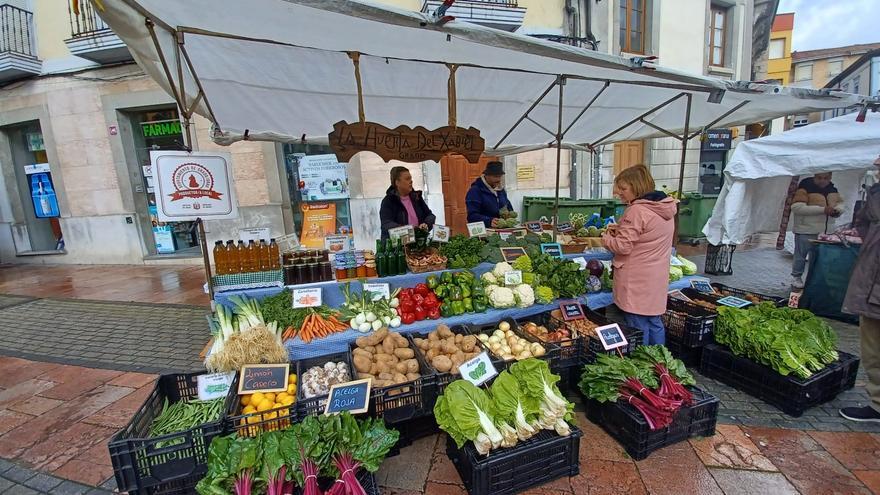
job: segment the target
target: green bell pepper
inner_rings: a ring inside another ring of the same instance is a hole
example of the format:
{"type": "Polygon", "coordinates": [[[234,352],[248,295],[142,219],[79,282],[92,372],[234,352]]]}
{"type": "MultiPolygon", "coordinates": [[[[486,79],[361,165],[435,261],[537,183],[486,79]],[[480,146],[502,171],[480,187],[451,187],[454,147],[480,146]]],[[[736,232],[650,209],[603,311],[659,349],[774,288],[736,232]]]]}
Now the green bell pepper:
{"type": "Polygon", "coordinates": [[[449,284],[453,282],[453,273],[448,271],[446,271],[441,274],[440,279],[442,283],[449,284]]]}
{"type": "Polygon", "coordinates": [[[480,285],[481,286],[475,286],[471,289],[471,293],[472,297],[473,297],[485,296],[485,291],[484,287],[480,285]]]}
{"type": "Polygon", "coordinates": [[[455,315],[453,311],[451,302],[446,302],[442,304],[441,303],[440,309],[441,315],[443,318],[447,318],[455,315]]]}
{"type": "Polygon", "coordinates": [[[474,312],[479,313],[483,313],[487,310],[487,306],[486,302],[482,301],[475,300],[473,304],[473,308],[474,312]]]}
{"type": "Polygon", "coordinates": [[[462,300],[464,306],[465,312],[473,312],[474,310],[473,300],[469,297],[467,297],[462,300]]]}
{"type": "Polygon", "coordinates": [[[447,299],[450,299],[454,301],[460,301],[463,297],[461,288],[457,286],[451,286],[447,293],[447,299]]]}
{"type": "Polygon", "coordinates": [[[438,299],[442,300],[445,299],[448,291],[448,286],[443,284],[442,284],[434,288],[434,292],[438,299]]]}
{"type": "Polygon", "coordinates": [[[456,316],[464,314],[465,310],[464,307],[464,303],[460,300],[454,300],[451,305],[453,313],[456,316]]]}
{"type": "Polygon", "coordinates": [[[440,282],[439,278],[435,275],[429,275],[426,279],[426,285],[432,290],[437,288],[440,283],[440,282]]]}
{"type": "Polygon", "coordinates": [[[471,297],[472,293],[471,288],[466,285],[462,285],[464,286],[460,286],[460,287],[462,298],[467,298],[471,297]]]}
{"type": "Polygon", "coordinates": [[[480,303],[484,305],[488,305],[488,300],[487,296],[483,295],[479,296],[475,296],[471,299],[473,300],[475,305],[477,304],[475,303],[480,303]]]}

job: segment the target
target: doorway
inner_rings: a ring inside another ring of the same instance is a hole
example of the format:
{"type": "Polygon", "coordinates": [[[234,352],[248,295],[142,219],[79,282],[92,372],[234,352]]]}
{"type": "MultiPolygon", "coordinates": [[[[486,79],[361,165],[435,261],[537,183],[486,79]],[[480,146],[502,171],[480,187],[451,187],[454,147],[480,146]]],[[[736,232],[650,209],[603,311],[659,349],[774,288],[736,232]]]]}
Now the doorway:
{"type": "Polygon", "coordinates": [[[480,176],[487,163],[491,161],[499,161],[497,157],[482,156],[477,163],[469,163],[463,155],[447,155],[440,159],[445,217],[447,225],[451,230],[452,234],[467,234],[467,210],[465,198],[472,182],[480,176]]]}
{"type": "Polygon", "coordinates": [[[613,171],[615,177],[622,171],[633,166],[644,163],[644,141],[623,141],[614,144],[613,165],[613,171]]]}

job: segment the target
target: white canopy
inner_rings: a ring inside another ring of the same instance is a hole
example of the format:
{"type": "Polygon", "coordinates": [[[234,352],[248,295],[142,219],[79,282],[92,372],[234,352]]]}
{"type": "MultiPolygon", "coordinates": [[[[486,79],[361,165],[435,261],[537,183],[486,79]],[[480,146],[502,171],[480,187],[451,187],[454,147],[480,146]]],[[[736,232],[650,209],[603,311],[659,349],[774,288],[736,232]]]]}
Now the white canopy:
{"type": "Polygon", "coordinates": [[[864,122],[856,122],[856,114],[849,114],[782,133],[740,143],[735,149],[731,160],[725,169],[723,186],[711,217],[703,230],[710,243],[740,244],[753,233],[778,231],[791,178],[825,172],[833,172],[833,180],[846,205],[846,212],[839,218],[842,223],[851,218],[853,205],[858,198],[860,182],[880,152],[880,113],[869,112],[864,122]]]}
{"type": "Polygon", "coordinates": [[[864,97],[843,93],[728,81],[652,66],[649,62],[618,57],[458,21],[438,25],[430,15],[360,1],[344,0],[122,0],[105,2],[101,16],[124,41],[140,65],[182,105],[214,121],[216,141],[225,145],[242,139],[325,142],[334,122],[358,120],[357,90],[351,53],[358,52],[366,120],[393,128],[399,125],[438,127],[449,124],[447,86],[451,64],[456,65],[457,125],[481,130],[488,151],[515,152],[555,145],[560,94],[562,90],[564,146],[575,148],[623,140],[668,135],[659,129],[681,134],[684,130],[689,99],[691,107],[688,129],[692,135],[704,127],[738,125],[782,116],[864,103],[864,97]]]}

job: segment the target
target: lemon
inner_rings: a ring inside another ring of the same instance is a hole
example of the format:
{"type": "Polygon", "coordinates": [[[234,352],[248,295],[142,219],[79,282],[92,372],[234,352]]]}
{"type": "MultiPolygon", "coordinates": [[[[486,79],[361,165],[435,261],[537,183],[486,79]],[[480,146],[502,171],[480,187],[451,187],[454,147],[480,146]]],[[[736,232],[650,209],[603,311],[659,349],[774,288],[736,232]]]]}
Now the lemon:
{"type": "Polygon", "coordinates": [[[241,398],[240,402],[242,406],[247,406],[250,404],[251,396],[249,395],[243,395],[241,398]]]}
{"type": "Polygon", "coordinates": [[[289,395],[293,395],[295,396],[297,389],[297,385],[294,383],[292,383],[288,385],[287,392],[289,395]]]}
{"type": "Polygon", "coordinates": [[[263,401],[258,404],[257,408],[257,412],[261,412],[269,410],[273,408],[274,402],[271,401],[267,399],[263,399],[263,401]]]}
{"type": "Polygon", "coordinates": [[[268,393],[264,393],[264,398],[267,400],[274,402],[275,400],[276,395],[275,393],[267,392],[268,393]]]}
{"type": "Polygon", "coordinates": [[[250,396],[250,403],[256,405],[260,404],[263,400],[265,398],[264,394],[260,392],[256,392],[250,396]]]}
{"type": "Polygon", "coordinates": [[[260,422],[261,420],[260,416],[250,416],[246,418],[248,424],[255,424],[260,422]]]}
{"type": "Polygon", "coordinates": [[[289,409],[280,409],[276,412],[277,416],[277,417],[281,418],[289,415],[289,409]]]}
{"type": "Polygon", "coordinates": [[[281,392],[276,395],[275,400],[276,403],[281,403],[286,398],[290,395],[286,392],[281,392]]]}
{"type": "Polygon", "coordinates": [[[256,408],[252,405],[248,405],[242,409],[242,414],[251,414],[257,412],[256,408]]]}
{"type": "Polygon", "coordinates": [[[295,373],[291,373],[289,376],[289,383],[296,383],[297,381],[297,376],[295,373]]]}
{"type": "Polygon", "coordinates": [[[282,405],[284,406],[288,406],[292,405],[295,401],[296,400],[292,397],[288,396],[282,401],[282,405]]]}

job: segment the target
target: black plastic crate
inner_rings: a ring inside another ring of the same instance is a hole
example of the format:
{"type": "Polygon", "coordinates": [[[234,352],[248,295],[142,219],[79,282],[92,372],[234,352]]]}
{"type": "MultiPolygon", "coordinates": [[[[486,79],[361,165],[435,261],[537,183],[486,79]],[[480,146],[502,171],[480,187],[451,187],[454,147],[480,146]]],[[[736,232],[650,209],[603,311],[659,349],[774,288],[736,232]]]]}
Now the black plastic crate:
{"type": "Polygon", "coordinates": [[[770,367],[733,354],[725,345],[711,345],[704,348],[700,374],[715,379],[775,406],[787,414],[796,417],[801,416],[805,410],[832,400],[841,392],[854,386],[860,360],[855,356],[838,350],[839,360],[806,379],[802,379],[792,376],[782,376],[770,367]]]}
{"type": "Polygon", "coordinates": [[[531,334],[524,329],[523,325],[528,322],[532,322],[540,326],[544,326],[551,332],[563,327],[567,328],[566,321],[551,316],[551,311],[541,313],[523,318],[517,319],[516,322],[521,334],[530,336],[542,343],[549,343],[558,347],[558,355],[550,362],[551,368],[554,372],[559,373],[568,368],[580,366],[581,360],[580,355],[581,355],[584,338],[575,332],[570,332],[575,336],[571,338],[552,341],[546,341],[537,336],[531,334]]]}
{"type": "Polygon", "coordinates": [[[150,395],[136,413],[128,425],[111,438],[108,445],[117,485],[120,491],[134,494],[185,493],[194,486],[193,477],[196,483],[207,471],[208,449],[213,438],[224,432],[224,422],[222,416],[215,421],[187,430],[153,438],[148,437],[151,423],[161,412],[166,400],[170,403],[197,397],[197,377],[205,373],[163,375],[159,377],[150,395]]]}
{"type": "MultiPolygon", "coordinates": [[[[415,343],[415,338],[428,339],[428,333],[414,333],[407,333],[407,335],[416,354],[422,357],[426,364],[433,374],[433,378],[436,391],[433,399],[430,404],[430,410],[433,411],[434,404],[436,401],[436,397],[442,394],[450,383],[460,378],[460,373],[442,372],[438,372],[431,364],[428,360],[426,355],[415,343]]],[[[504,365],[504,361],[496,357],[484,346],[482,342],[477,339],[477,346],[481,352],[486,351],[496,369],[500,370],[504,365]]],[[[457,325],[449,328],[453,333],[465,335],[471,334],[468,325],[457,325]]]]}
{"type": "MultiPolygon", "coordinates": [[[[428,365],[424,357],[411,340],[407,339],[410,348],[419,364],[420,378],[402,384],[379,388],[371,388],[370,408],[369,413],[374,416],[383,418],[387,424],[395,424],[415,418],[433,414],[433,408],[437,395],[435,380],[435,370],[428,365]]],[[[350,345],[349,357],[356,345],[353,341],[350,345]]]]}
{"type": "MultiPolygon", "coordinates": [[[[597,336],[594,338],[585,338],[582,345],[581,366],[595,362],[599,354],[618,355],[618,349],[622,355],[628,355],[635,350],[635,348],[643,343],[644,337],[642,330],[626,326],[624,324],[618,323],[623,333],[627,340],[627,345],[611,350],[605,350],[597,336]]],[[[587,318],[600,326],[604,326],[614,322],[602,315],[591,310],[585,310],[587,318]]]]}
{"type": "Polygon", "coordinates": [[[571,425],[571,435],[564,437],[560,436],[553,431],[543,430],[525,442],[519,442],[515,447],[492,450],[487,457],[478,454],[472,443],[468,442],[462,449],[458,449],[454,441],[447,436],[447,454],[459,473],[470,495],[504,495],[518,493],[561,477],[569,477],[579,475],[579,444],[582,433],[576,426],[571,425]]]}
{"type": "Polygon", "coordinates": [[[350,353],[346,352],[342,352],[300,360],[296,362],[298,383],[297,388],[297,410],[298,418],[301,419],[307,416],[323,415],[328,398],[327,394],[317,396],[309,398],[305,398],[303,394],[302,380],[303,375],[306,371],[315,366],[322,366],[328,362],[345,362],[348,368],[351,381],[357,378],[355,369],[350,358],[350,353]]]}
{"type": "Polygon", "coordinates": [[[603,403],[587,398],[587,416],[590,421],[599,425],[611,436],[617,440],[634,460],[642,460],[652,452],[667,446],[695,437],[714,436],[720,400],[710,394],[695,387],[688,387],[694,397],[694,405],[681,407],[676,413],[672,425],[652,431],[643,416],[634,406],[622,401],[611,403],[603,403]]]}
{"type": "Polygon", "coordinates": [[[441,429],[432,415],[413,419],[393,425],[393,428],[400,433],[398,442],[396,446],[397,450],[410,445],[417,440],[440,433],[441,429]]]}
{"type": "MultiPolygon", "coordinates": [[[[356,477],[367,495],[379,495],[380,493],[379,486],[375,478],[375,475],[361,468],[357,473],[356,477]]],[[[322,477],[317,480],[322,493],[326,492],[332,487],[336,480],[322,477]]],[[[297,495],[302,495],[303,491],[302,487],[296,487],[294,493],[297,495]]]]}
{"type": "MultiPolygon", "coordinates": [[[[299,420],[298,400],[289,406],[248,414],[242,414],[241,397],[238,392],[240,373],[236,374],[225,403],[225,431],[229,433],[236,432],[240,435],[253,437],[264,431],[277,431],[285,429],[299,420]]],[[[290,363],[289,373],[297,373],[296,363],[290,363]]],[[[299,383],[297,383],[297,400],[299,396],[299,383]]]]}
{"type": "Polygon", "coordinates": [[[704,270],[705,274],[718,275],[733,275],[732,259],[737,245],[725,245],[727,244],[718,245],[708,244],[704,270]]]}
{"type": "MultiPolygon", "coordinates": [[[[486,334],[491,335],[502,321],[506,321],[511,327],[515,334],[532,343],[537,343],[544,347],[545,351],[544,355],[537,358],[547,361],[552,370],[554,361],[559,357],[559,348],[555,343],[541,341],[535,337],[522,331],[519,327],[514,319],[507,317],[496,323],[479,325],[469,325],[469,330],[473,335],[486,334]]],[[[491,351],[487,351],[493,363],[498,371],[505,369],[511,364],[515,363],[516,359],[505,361],[502,358],[491,351]]]]}
{"type": "Polygon", "coordinates": [[[699,368],[701,362],[703,350],[705,346],[691,347],[683,345],[679,339],[674,336],[667,334],[665,345],[674,357],[681,360],[688,367],[699,368]]]}
{"type": "Polygon", "coordinates": [[[788,305],[788,297],[777,297],[737,288],[732,287],[719,283],[712,283],[711,285],[722,297],[727,296],[737,297],[755,303],[755,301],[762,302],[771,302],[778,307],[784,307],[788,305]]]}
{"type": "Polygon", "coordinates": [[[667,310],[662,318],[666,331],[667,337],[671,335],[678,339],[682,345],[689,347],[698,347],[714,343],[713,334],[717,313],[695,304],[675,298],[669,297],[667,301],[667,310]]]}

